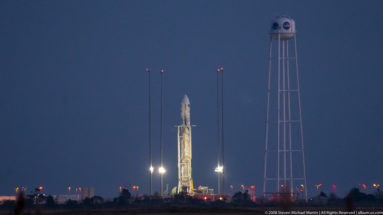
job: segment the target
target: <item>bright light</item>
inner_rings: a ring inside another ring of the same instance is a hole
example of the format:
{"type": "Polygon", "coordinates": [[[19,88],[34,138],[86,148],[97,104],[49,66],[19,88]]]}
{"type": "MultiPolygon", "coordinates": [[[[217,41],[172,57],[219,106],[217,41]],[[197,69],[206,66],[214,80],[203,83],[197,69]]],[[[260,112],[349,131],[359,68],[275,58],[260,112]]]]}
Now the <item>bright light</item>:
{"type": "Polygon", "coordinates": [[[151,165],[149,169],[150,173],[153,173],[154,171],[154,167],[152,166],[151,165]]]}
{"type": "Polygon", "coordinates": [[[319,189],[322,185],[323,184],[321,184],[315,184],[317,185],[313,185],[315,186],[318,191],[319,189]]]}
{"type": "Polygon", "coordinates": [[[159,166],[159,173],[161,174],[165,174],[166,173],[166,169],[165,168],[161,166],[160,168],[159,166]]]}
{"type": "Polygon", "coordinates": [[[219,173],[223,173],[223,166],[218,165],[215,169],[215,172],[219,173]]]}

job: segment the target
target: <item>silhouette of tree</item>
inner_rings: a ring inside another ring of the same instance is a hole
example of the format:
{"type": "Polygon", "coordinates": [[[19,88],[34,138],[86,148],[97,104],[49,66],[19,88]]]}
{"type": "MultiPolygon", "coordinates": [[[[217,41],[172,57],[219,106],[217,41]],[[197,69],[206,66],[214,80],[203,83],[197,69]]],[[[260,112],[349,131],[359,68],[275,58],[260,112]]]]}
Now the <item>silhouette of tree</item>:
{"type": "Polygon", "coordinates": [[[347,204],[351,202],[353,202],[357,204],[358,205],[372,205],[377,203],[377,199],[376,196],[370,194],[366,194],[362,192],[357,188],[353,188],[348,194],[345,198],[347,204]]]}
{"type": "Polygon", "coordinates": [[[117,203],[119,206],[128,205],[129,203],[130,197],[131,199],[131,194],[128,189],[122,189],[122,190],[119,197],[116,199],[117,203]]]}
{"type": "Polygon", "coordinates": [[[56,203],[54,199],[50,194],[46,199],[45,207],[49,208],[53,208],[56,207],[56,203]]]}
{"type": "Polygon", "coordinates": [[[252,203],[251,198],[250,200],[250,196],[247,189],[246,191],[242,193],[243,192],[238,192],[233,195],[232,198],[232,202],[236,204],[247,205],[252,203]]]}
{"type": "Polygon", "coordinates": [[[68,208],[73,208],[71,209],[76,208],[78,207],[78,202],[74,200],[69,200],[65,203],[65,207],[68,208]]]}
{"type": "Polygon", "coordinates": [[[128,189],[123,189],[121,192],[120,197],[127,199],[130,199],[131,198],[131,194],[128,189]]]}
{"type": "Polygon", "coordinates": [[[82,205],[86,207],[92,207],[93,206],[92,199],[90,198],[86,198],[82,201],[82,205]]]}
{"type": "Polygon", "coordinates": [[[321,197],[327,198],[327,194],[322,191],[321,191],[319,195],[321,197]]]}
{"type": "Polygon", "coordinates": [[[102,204],[104,201],[104,199],[100,196],[94,196],[92,199],[92,203],[96,205],[102,204]]]}
{"type": "Polygon", "coordinates": [[[98,207],[102,205],[103,201],[104,201],[102,197],[98,196],[95,196],[91,198],[86,198],[82,201],[82,205],[88,208],[92,207],[95,208],[93,207],[98,207]]]}
{"type": "Polygon", "coordinates": [[[15,201],[11,200],[5,200],[1,205],[2,208],[7,208],[8,209],[16,207],[15,206],[15,201]]]}

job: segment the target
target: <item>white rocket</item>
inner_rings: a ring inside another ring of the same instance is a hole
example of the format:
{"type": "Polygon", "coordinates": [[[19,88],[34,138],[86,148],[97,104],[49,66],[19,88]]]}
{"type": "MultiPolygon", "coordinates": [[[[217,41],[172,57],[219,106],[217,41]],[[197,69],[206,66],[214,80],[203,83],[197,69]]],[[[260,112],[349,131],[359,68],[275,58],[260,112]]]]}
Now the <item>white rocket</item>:
{"type": "Polygon", "coordinates": [[[181,116],[183,123],[183,124],[188,125],[190,125],[190,102],[188,96],[185,94],[183,99],[181,103],[181,116]]]}
{"type": "Polygon", "coordinates": [[[194,193],[193,192],[192,167],[191,165],[192,155],[191,124],[190,123],[190,102],[188,96],[184,94],[184,97],[181,103],[181,114],[182,124],[177,126],[178,128],[178,190],[177,188],[178,193],[182,192],[190,194],[194,193]]]}

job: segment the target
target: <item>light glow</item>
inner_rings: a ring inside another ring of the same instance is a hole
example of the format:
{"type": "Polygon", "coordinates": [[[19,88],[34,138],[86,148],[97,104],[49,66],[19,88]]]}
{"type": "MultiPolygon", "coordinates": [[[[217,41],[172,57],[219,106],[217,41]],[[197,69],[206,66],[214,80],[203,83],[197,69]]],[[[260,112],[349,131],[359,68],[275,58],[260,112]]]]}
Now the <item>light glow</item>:
{"type": "Polygon", "coordinates": [[[219,173],[223,173],[223,166],[218,165],[215,169],[215,172],[219,173]]]}
{"type": "Polygon", "coordinates": [[[149,169],[150,173],[153,173],[154,171],[154,167],[152,166],[151,165],[149,169]]]}
{"type": "Polygon", "coordinates": [[[159,174],[161,174],[161,175],[166,173],[166,169],[165,168],[161,166],[160,168],[159,166],[159,174]]]}
{"type": "Polygon", "coordinates": [[[318,184],[314,185],[316,188],[316,190],[320,190],[318,189],[323,185],[321,184],[318,184]]]}

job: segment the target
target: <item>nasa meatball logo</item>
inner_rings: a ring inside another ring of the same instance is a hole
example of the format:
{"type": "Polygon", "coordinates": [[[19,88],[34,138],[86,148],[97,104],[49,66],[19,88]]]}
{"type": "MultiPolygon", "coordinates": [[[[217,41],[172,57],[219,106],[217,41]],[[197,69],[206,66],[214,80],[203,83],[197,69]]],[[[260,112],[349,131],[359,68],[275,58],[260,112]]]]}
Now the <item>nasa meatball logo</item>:
{"type": "Polygon", "coordinates": [[[274,30],[278,30],[279,28],[279,24],[276,22],[274,22],[272,26],[273,31],[274,30]]]}
{"type": "Polygon", "coordinates": [[[286,30],[290,29],[290,23],[288,22],[284,22],[283,24],[283,28],[286,30]]]}

